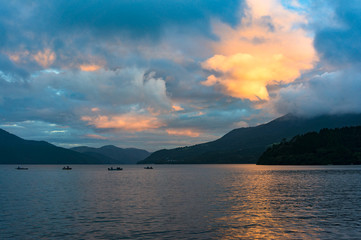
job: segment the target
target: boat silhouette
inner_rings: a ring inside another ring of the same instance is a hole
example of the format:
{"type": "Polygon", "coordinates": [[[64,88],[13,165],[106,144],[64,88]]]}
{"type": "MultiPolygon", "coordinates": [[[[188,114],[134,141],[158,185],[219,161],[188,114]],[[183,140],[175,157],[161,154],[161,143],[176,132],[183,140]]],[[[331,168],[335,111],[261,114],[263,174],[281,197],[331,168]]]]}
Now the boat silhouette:
{"type": "Polygon", "coordinates": [[[28,168],[18,166],[16,169],[17,170],[28,170],[28,168]]]}
{"type": "Polygon", "coordinates": [[[115,168],[112,167],[108,168],[108,171],[119,171],[123,170],[123,168],[117,167],[115,168]]]}

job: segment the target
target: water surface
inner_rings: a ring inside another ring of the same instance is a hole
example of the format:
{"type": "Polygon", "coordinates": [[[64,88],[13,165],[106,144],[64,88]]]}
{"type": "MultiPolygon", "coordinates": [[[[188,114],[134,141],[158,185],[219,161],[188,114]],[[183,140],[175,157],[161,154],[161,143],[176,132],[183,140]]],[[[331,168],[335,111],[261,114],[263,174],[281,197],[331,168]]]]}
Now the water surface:
{"type": "Polygon", "coordinates": [[[245,165],[155,165],[153,170],[146,170],[140,165],[123,165],[123,171],[108,171],[106,165],[73,165],[72,171],[63,171],[59,165],[30,165],[27,171],[16,170],[14,165],[0,165],[0,239],[240,239],[361,239],[361,166],[267,166],[245,165]]]}

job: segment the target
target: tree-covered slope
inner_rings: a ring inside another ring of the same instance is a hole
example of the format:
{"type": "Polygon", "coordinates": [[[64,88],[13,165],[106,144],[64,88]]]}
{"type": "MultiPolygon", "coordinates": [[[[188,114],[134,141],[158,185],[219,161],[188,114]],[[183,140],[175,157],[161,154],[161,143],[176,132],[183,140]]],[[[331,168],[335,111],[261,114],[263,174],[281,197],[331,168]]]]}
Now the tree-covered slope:
{"type": "Polygon", "coordinates": [[[339,129],[323,129],[319,132],[310,132],[303,135],[298,135],[294,137],[289,141],[285,140],[268,148],[261,156],[256,164],[265,165],[321,165],[332,164],[336,165],[345,164],[361,164],[361,126],[357,127],[347,127],[339,129]]]}

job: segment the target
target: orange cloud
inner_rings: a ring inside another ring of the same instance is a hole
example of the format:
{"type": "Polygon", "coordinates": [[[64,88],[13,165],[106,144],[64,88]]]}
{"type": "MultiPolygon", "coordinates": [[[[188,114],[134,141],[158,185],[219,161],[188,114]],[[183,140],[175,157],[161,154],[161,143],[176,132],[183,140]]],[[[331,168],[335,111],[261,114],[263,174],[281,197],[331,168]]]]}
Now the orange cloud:
{"type": "Polygon", "coordinates": [[[87,64],[83,65],[81,65],[79,66],[80,70],[90,72],[100,70],[98,69],[102,68],[102,66],[94,64],[85,65],[87,64]]]}
{"type": "Polygon", "coordinates": [[[45,68],[49,66],[54,62],[56,58],[56,54],[49,49],[46,49],[42,52],[40,51],[33,55],[33,59],[40,65],[45,68]]]}
{"type": "Polygon", "coordinates": [[[19,62],[20,60],[20,56],[18,55],[13,54],[15,55],[9,55],[10,60],[14,62],[19,62]]]}
{"type": "Polygon", "coordinates": [[[100,136],[102,135],[92,134],[88,134],[85,136],[91,138],[95,139],[106,140],[107,138],[108,137],[100,136]]]}
{"type": "Polygon", "coordinates": [[[165,125],[156,118],[151,116],[142,115],[133,113],[129,113],[127,114],[111,116],[106,116],[102,115],[93,117],[94,116],[82,116],[81,120],[85,121],[97,128],[105,129],[109,128],[110,129],[119,129],[127,131],[135,131],[135,132],[158,128],[165,125]]]}
{"type": "Polygon", "coordinates": [[[183,108],[182,107],[177,105],[173,105],[172,108],[174,111],[181,111],[185,109],[183,108]]]}
{"type": "Polygon", "coordinates": [[[214,31],[222,40],[214,44],[213,46],[217,54],[202,63],[203,68],[218,72],[217,76],[211,74],[202,84],[206,86],[211,86],[215,85],[220,86],[224,93],[231,96],[244,99],[248,99],[252,101],[265,100],[269,99],[268,92],[266,86],[278,83],[288,83],[293,81],[300,76],[301,72],[312,68],[317,58],[313,45],[313,38],[299,25],[307,23],[306,17],[296,12],[285,9],[278,0],[271,0],[267,1],[257,0],[247,1],[250,9],[239,28],[235,29],[219,22],[214,24],[214,31]]]}
{"type": "Polygon", "coordinates": [[[168,134],[169,135],[182,136],[197,137],[201,134],[200,133],[192,129],[166,129],[166,131],[168,134]]]}
{"type": "Polygon", "coordinates": [[[25,51],[27,50],[23,51],[20,51],[12,53],[7,53],[8,56],[10,60],[16,63],[26,62],[27,59],[29,55],[29,51],[25,51]]]}

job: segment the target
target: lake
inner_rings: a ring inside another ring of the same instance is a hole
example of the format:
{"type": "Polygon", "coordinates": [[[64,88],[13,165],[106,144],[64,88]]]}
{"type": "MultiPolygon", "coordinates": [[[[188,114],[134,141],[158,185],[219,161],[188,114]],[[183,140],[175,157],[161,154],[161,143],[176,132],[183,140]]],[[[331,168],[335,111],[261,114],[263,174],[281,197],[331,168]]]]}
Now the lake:
{"type": "Polygon", "coordinates": [[[72,165],[73,170],[63,171],[61,165],[28,165],[29,170],[15,170],[15,165],[0,165],[0,239],[241,239],[361,239],[361,166],[267,166],[245,165],[153,165],[154,169],[148,170],[138,165],[122,165],[124,171],[107,171],[108,165],[72,165]]]}

